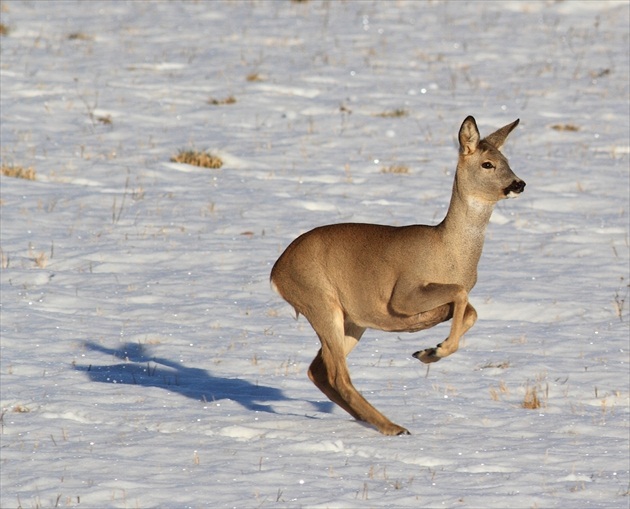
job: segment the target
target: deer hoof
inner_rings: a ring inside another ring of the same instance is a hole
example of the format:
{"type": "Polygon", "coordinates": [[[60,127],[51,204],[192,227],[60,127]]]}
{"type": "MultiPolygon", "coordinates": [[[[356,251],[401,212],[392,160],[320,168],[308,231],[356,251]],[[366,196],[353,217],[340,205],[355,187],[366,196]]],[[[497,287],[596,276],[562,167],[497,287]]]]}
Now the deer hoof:
{"type": "Polygon", "coordinates": [[[442,358],[437,356],[437,348],[430,348],[421,351],[415,352],[412,356],[424,363],[427,364],[439,361],[442,358]]]}
{"type": "Polygon", "coordinates": [[[384,435],[393,436],[410,435],[410,432],[405,428],[396,424],[390,422],[383,426],[378,428],[378,431],[384,435]]]}

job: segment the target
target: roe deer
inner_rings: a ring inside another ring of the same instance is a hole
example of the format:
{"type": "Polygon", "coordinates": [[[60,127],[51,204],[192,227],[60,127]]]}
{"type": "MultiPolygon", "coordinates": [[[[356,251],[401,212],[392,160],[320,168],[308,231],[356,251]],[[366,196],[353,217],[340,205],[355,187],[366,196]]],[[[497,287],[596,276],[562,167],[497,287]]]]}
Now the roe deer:
{"type": "Polygon", "coordinates": [[[476,322],[477,312],[468,302],[468,294],[477,281],[477,268],[482,250],[486,228],[496,201],[521,194],[526,184],[514,174],[500,150],[510,132],[518,125],[519,119],[501,128],[482,140],[474,117],[468,116],[459,129],[459,155],[449,208],[444,220],[436,226],[416,225],[397,227],[372,224],[346,223],[318,227],[300,236],[290,244],[276,262],[271,272],[272,287],[299,313],[306,317],[320,339],[321,347],[308,371],[309,378],[326,396],[356,419],[369,423],[386,435],[409,434],[408,430],[392,422],[372,406],[352,385],[345,358],[359,341],[366,328],[398,332],[422,331],[452,318],[449,336],[435,347],[416,352],[412,355],[424,363],[435,362],[455,352],[461,336],[476,322]]]}

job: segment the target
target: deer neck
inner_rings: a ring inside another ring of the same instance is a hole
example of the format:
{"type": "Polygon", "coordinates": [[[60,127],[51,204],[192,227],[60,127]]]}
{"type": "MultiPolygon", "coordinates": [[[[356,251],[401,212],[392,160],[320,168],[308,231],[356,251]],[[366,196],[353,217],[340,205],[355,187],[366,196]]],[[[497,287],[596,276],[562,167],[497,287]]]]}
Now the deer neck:
{"type": "Polygon", "coordinates": [[[494,202],[489,201],[474,197],[461,190],[455,178],[450,205],[446,216],[439,226],[444,241],[452,250],[476,265],[480,257],[484,242],[486,229],[494,208],[494,202]]]}

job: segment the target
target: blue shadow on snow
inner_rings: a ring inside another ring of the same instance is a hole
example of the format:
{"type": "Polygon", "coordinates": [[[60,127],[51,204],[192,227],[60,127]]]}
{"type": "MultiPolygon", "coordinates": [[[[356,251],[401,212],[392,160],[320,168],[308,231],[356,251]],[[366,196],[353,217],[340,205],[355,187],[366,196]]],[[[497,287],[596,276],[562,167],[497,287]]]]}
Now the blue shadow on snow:
{"type": "MultiPolygon", "coordinates": [[[[244,379],[217,377],[202,369],[186,367],[180,363],[167,359],[155,357],[149,354],[145,346],[134,343],[127,343],[116,349],[107,348],[92,342],[85,342],[86,348],[124,360],[126,362],[113,365],[87,366],[75,365],[74,369],[85,373],[93,381],[103,383],[137,385],[147,387],[158,387],[200,401],[214,401],[226,399],[234,401],[249,410],[276,413],[268,403],[276,401],[285,401],[289,400],[280,389],[251,383],[244,379]]],[[[320,412],[330,412],[333,406],[331,402],[311,402],[320,412]]]]}

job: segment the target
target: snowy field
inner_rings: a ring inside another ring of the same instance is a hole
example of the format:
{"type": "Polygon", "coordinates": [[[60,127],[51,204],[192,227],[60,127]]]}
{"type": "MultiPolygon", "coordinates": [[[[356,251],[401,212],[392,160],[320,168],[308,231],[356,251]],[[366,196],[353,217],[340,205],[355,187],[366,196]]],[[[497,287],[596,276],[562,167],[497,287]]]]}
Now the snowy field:
{"type": "Polygon", "coordinates": [[[1,163],[34,168],[36,181],[2,176],[1,473],[1,508],[484,508],[627,508],[629,504],[629,3],[625,1],[215,1],[183,2],[3,1],[1,49],[1,163]],[[383,413],[413,434],[386,438],[330,403],[307,378],[306,371],[320,344],[308,323],[269,289],[270,266],[294,237],[317,225],[346,221],[404,224],[440,222],[447,208],[457,156],[456,132],[466,115],[474,115],[483,135],[520,117],[504,149],[516,174],[528,183],[519,199],[500,202],[492,218],[472,300],[480,317],[456,354],[428,368],[410,355],[445,338],[449,323],[414,335],[368,331],[348,360],[355,385],[383,413]],[[170,162],[181,149],[208,150],[225,161],[220,170],[170,162]],[[523,403],[536,390],[538,409],[523,403]]]}

